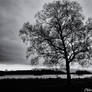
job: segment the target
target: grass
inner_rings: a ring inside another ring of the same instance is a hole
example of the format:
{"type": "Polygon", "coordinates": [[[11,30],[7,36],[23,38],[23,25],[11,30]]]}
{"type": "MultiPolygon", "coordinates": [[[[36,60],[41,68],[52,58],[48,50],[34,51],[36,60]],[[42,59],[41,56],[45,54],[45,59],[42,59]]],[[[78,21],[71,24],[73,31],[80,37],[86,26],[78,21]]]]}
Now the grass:
{"type": "Polygon", "coordinates": [[[61,78],[54,79],[50,78],[48,79],[17,79],[19,80],[15,79],[6,79],[0,80],[0,88],[2,89],[6,89],[10,90],[11,88],[15,89],[19,91],[20,90],[24,90],[22,91],[29,92],[27,91],[31,90],[31,92],[33,92],[38,89],[38,91],[36,92],[46,92],[44,91],[48,92],[52,92],[53,89],[55,92],[60,92],[58,91],[65,92],[84,92],[85,87],[86,88],[88,88],[92,89],[92,78],[78,79],[72,79],[71,81],[71,85],[67,85],[67,80],[65,79],[59,79],[61,78]]]}

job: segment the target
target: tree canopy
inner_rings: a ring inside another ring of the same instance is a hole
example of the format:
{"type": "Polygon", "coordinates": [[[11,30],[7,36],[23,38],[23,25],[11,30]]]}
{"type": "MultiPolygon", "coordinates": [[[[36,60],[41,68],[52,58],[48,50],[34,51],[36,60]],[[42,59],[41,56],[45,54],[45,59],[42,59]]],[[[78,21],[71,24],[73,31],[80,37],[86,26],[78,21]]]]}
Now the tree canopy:
{"type": "Polygon", "coordinates": [[[38,61],[38,58],[43,57],[45,61],[44,64],[56,64],[64,60],[70,63],[71,62],[76,61],[80,62],[85,59],[89,59],[91,58],[92,48],[92,37],[91,39],[92,33],[92,20],[90,17],[85,23],[85,18],[82,12],[82,8],[78,2],[74,1],[71,1],[63,0],[61,1],[52,1],[54,2],[44,4],[43,8],[35,15],[36,21],[36,23],[34,24],[26,23],[24,24],[22,29],[18,32],[20,32],[20,36],[24,43],[29,43],[29,47],[27,49],[27,57],[28,57],[32,54],[33,54],[37,53],[35,62],[36,61],[38,61]]]}

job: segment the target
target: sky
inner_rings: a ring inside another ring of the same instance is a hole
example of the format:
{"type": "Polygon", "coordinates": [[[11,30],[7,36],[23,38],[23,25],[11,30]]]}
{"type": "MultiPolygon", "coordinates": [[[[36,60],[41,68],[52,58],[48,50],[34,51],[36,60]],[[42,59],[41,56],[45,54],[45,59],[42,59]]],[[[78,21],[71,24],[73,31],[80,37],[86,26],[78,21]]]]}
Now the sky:
{"type": "MultiPolygon", "coordinates": [[[[23,27],[22,26],[24,23],[29,21],[30,23],[34,23],[34,17],[35,13],[41,9],[43,4],[49,1],[49,0],[4,0],[0,0],[0,63],[11,64],[29,64],[29,61],[28,63],[25,57],[26,51],[26,46],[23,44],[18,35],[19,30],[23,27]]],[[[77,0],[83,8],[83,12],[87,19],[87,17],[92,17],[92,0],[77,0]]],[[[54,1],[52,0],[50,0],[50,1],[54,1]]]]}

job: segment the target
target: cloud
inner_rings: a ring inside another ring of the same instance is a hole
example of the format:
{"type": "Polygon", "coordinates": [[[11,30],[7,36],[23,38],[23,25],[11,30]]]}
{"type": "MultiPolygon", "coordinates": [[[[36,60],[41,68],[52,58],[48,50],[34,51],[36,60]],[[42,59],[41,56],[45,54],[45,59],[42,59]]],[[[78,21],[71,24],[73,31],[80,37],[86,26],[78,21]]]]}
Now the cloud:
{"type": "Polygon", "coordinates": [[[41,1],[42,0],[39,0],[38,4],[36,4],[37,0],[0,0],[0,62],[4,62],[9,63],[9,62],[14,63],[26,63],[25,58],[25,47],[21,42],[18,36],[18,32],[22,26],[24,22],[30,21],[32,24],[34,16],[37,11],[38,11],[41,1]]]}
{"type": "MultiPolygon", "coordinates": [[[[2,63],[7,62],[5,63],[10,63],[15,64],[13,63],[18,63],[23,64],[21,63],[27,64],[25,56],[26,52],[25,54],[26,51],[24,47],[20,46],[20,44],[16,41],[8,39],[2,39],[4,40],[0,42],[0,62],[2,63]]],[[[21,45],[23,45],[22,42],[21,45]]]]}
{"type": "Polygon", "coordinates": [[[24,57],[23,57],[21,48],[19,44],[18,43],[17,35],[16,34],[18,31],[17,32],[18,28],[17,29],[18,25],[18,19],[20,16],[20,15],[18,10],[22,10],[21,9],[18,4],[17,2],[13,2],[16,0],[0,0],[0,62],[10,62],[15,63],[13,62],[17,63],[21,63],[24,62],[24,57]]]}

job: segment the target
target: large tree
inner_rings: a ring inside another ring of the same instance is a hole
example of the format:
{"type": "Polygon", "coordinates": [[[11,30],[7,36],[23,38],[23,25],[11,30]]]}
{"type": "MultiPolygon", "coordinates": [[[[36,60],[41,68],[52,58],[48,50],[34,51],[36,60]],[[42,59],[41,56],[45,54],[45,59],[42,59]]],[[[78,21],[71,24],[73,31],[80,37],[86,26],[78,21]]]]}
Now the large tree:
{"type": "Polygon", "coordinates": [[[36,23],[32,25],[28,24],[30,23],[25,23],[20,31],[20,35],[23,41],[29,43],[29,47],[27,49],[27,57],[28,57],[32,54],[37,53],[37,57],[32,61],[37,61],[38,58],[43,57],[45,60],[44,64],[56,64],[63,60],[64,60],[66,64],[67,78],[69,84],[71,79],[70,72],[70,63],[75,61],[76,62],[81,62],[83,59],[84,61],[91,58],[91,49],[92,49],[91,45],[92,39],[91,41],[92,29],[92,22],[90,17],[85,23],[84,17],[82,13],[82,9],[79,3],[72,1],[62,0],[64,1],[54,1],[50,3],[45,4],[43,7],[43,9],[36,14],[36,23]]]}

